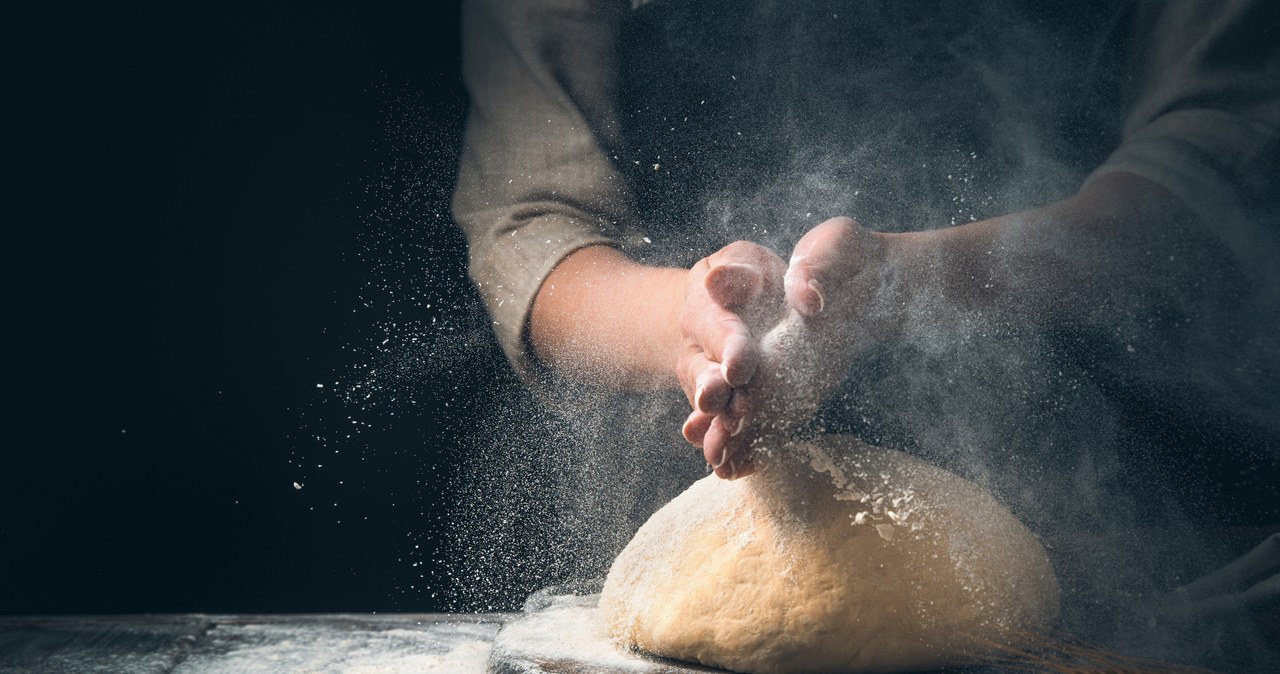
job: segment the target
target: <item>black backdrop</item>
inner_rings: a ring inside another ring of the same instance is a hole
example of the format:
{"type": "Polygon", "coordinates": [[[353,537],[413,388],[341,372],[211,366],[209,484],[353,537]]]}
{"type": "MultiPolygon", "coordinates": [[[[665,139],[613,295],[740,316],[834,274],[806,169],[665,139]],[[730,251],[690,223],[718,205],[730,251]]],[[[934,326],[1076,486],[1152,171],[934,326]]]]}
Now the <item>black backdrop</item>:
{"type": "Polygon", "coordinates": [[[509,400],[515,382],[485,331],[439,358],[457,362],[423,364],[410,403],[371,410],[335,402],[333,380],[347,379],[388,320],[474,326],[478,302],[465,276],[464,245],[446,214],[466,106],[458,71],[457,2],[442,1],[389,9],[361,7],[252,8],[137,6],[128,9],[67,6],[5,17],[7,114],[3,216],[4,417],[0,432],[0,613],[427,611],[455,608],[449,570],[466,565],[465,552],[449,543],[471,426],[484,423],[494,398],[509,400]],[[341,429],[356,412],[364,432],[348,443],[341,429]]]}
{"type": "Polygon", "coordinates": [[[453,553],[441,543],[457,465],[457,432],[483,413],[484,385],[505,368],[491,340],[471,344],[467,377],[449,399],[425,397],[365,439],[335,471],[316,476],[325,455],[353,444],[307,442],[317,429],[347,422],[343,410],[316,388],[349,368],[379,311],[364,309],[371,270],[368,209],[401,187],[374,188],[397,158],[416,163],[414,201],[400,231],[432,254],[419,281],[448,302],[434,309],[442,319],[475,309],[460,237],[445,217],[466,105],[458,71],[458,11],[454,2],[428,2],[388,11],[347,6],[240,10],[174,5],[113,9],[72,6],[8,19],[11,79],[7,106],[18,114],[10,129],[6,270],[8,372],[0,482],[0,613],[50,613],[440,610],[448,606],[440,571],[453,553]],[[387,131],[398,122],[422,132],[412,148],[387,131]]]}

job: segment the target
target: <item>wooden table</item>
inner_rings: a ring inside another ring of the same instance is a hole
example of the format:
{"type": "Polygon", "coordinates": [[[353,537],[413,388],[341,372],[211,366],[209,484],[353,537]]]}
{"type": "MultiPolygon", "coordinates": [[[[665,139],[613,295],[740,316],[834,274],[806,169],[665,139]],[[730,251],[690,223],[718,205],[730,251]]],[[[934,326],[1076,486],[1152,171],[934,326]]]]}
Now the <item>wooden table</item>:
{"type": "Polygon", "coordinates": [[[484,672],[489,648],[501,624],[512,618],[511,614],[395,614],[198,615],[44,616],[0,616],[0,673],[196,674],[278,672],[385,674],[420,673],[478,674],[484,672]]]}

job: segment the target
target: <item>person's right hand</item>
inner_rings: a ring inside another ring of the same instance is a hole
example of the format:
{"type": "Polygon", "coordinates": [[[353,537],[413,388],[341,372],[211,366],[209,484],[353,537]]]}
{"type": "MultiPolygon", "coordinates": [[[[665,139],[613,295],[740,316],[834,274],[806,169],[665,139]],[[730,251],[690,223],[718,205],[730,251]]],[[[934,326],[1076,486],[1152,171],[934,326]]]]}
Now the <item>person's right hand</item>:
{"type": "Polygon", "coordinates": [[[783,276],[787,265],[774,251],[754,243],[738,241],[697,262],[688,274],[681,323],[683,346],[676,367],[678,379],[693,409],[683,427],[683,434],[691,444],[703,448],[706,461],[721,478],[739,477],[750,473],[749,456],[730,457],[727,440],[743,431],[747,411],[745,399],[734,392],[750,383],[760,365],[760,337],[785,315],[783,276]]]}

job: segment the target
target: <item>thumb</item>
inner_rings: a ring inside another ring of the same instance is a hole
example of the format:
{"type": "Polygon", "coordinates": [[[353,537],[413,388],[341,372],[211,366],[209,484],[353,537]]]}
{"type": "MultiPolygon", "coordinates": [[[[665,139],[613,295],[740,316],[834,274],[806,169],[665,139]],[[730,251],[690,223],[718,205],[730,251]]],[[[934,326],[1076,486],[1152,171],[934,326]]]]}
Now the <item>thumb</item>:
{"type": "Polygon", "coordinates": [[[787,302],[804,316],[816,316],[827,307],[827,299],[823,292],[823,276],[838,263],[858,234],[858,223],[848,217],[833,217],[809,231],[796,244],[782,282],[786,289],[787,302]]]}
{"type": "Polygon", "coordinates": [[[707,273],[704,283],[710,297],[723,308],[733,311],[747,305],[761,292],[763,284],[763,275],[759,269],[751,265],[740,263],[727,263],[712,267],[707,273]]]}
{"type": "Polygon", "coordinates": [[[820,275],[836,261],[842,248],[856,235],[858,225],[854,220],[844,217],[836,217],[823,222],[805,234],[795,246],[784,279],[784,285],[788,303],[803,315],[809,318],[825,310],[826,301],[820,275]]]}
{"type": "Polygon", "coordinates": [[[825,299],[821,283],[814,277],[811,262],[812,258],[793,256],[784,277],[784,286],[787,303],[805,317],[811,317],[822,312],[825,307],[825,299]]]}

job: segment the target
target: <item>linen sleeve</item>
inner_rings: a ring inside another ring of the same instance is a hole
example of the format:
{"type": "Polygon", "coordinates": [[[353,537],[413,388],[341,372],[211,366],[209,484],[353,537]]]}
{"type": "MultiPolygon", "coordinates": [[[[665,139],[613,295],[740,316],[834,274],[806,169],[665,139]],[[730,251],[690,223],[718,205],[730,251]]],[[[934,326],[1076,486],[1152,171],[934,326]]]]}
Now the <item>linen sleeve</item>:
{"type": "Polygon", "coordinates": [[[1247,246],[1251,237],[1238,233],[1238,227],[1275,206],[1280,144],[1280,3],[1264,1],[1160,1],[1143,5],[1136,14],[1133,59],[1135,87],[1123,132],[1123,142],[1088,180],[1116,171],[1131,172],[1158,183],[1178,196],[1206,222],[1219,229],[1233,249],[1247,246]]]}
{"type": "Polygon", "coordinates": [[[636,223],[630,189],[614,165],[622,138],[614,107],[617,73],[616,36],[626,3],[584,0],[470,0],[463,5],[463,77],[471,100],[458,179],[453,198],[453,215],[468,240],[470,274],[490,314],[496,337],[515,368],[528,382],[538,368],[525,339],[526,324],[540,285],[560,260],[581,247],[600,244],[625,249],[644,240],[636,223]]]}

